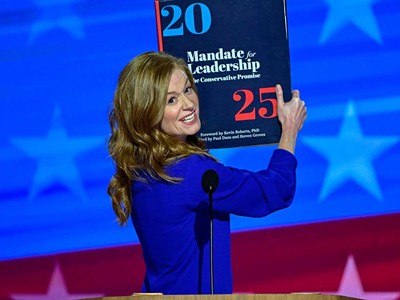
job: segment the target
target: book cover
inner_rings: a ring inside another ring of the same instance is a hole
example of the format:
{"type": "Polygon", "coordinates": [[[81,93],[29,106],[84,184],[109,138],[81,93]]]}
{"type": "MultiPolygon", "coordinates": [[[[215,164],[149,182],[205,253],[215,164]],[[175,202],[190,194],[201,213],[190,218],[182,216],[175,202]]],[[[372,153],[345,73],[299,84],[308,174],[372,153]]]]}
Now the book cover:
{"type": "Polygon", "coordinates": [[[204,0],[155,0],[159,50],[185,59],[193,75],[199,92],[200,114],[202,126],[199,136],[206,142],[208,149],[277,143],[282,133],[277,116],[277,103],[275,89],[277,82],[283,86],[285,101],[291,100],[290,64],[286,4],[286,0],[234,0],[226,1],[204,0]]]}

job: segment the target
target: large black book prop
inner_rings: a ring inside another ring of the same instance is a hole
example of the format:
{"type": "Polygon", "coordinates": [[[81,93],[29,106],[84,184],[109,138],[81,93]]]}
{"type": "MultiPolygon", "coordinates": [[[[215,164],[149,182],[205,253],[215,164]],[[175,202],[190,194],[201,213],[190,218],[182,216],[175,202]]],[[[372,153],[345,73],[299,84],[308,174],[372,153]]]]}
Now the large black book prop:
{"type": "Polygon", "coordinates": [[[286,6],[286,0],[231,0],[227,1],[205,0],[155,0],[159,50],[184,59],[192,72],[199,91],[200,111],[202,126],[199,136],[206,141],[208,149],[277,143],[280,137],[281,129],[277,117],[277,106],[275,86],[278,82],[284,89],[285,102],[291,98],[290,64],[286,6]]]}

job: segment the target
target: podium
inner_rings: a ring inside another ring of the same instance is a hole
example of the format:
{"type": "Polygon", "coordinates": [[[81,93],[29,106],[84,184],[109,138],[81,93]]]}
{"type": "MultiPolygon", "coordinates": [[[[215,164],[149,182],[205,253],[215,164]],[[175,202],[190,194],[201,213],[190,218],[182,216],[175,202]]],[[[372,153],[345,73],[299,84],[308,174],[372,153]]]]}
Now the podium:
{"type": "Polygon", "coordinates": [[[357,299],[352,297],[314,293],[304,293],[282,294],[231,294],[227,295],[225,294],[203,295],[173,295],[151,294],[143,294],[139,293],[131,296],[121,296],[97,298],[92,298],[90,299],[107,300],[346,300],[357,299]]]}

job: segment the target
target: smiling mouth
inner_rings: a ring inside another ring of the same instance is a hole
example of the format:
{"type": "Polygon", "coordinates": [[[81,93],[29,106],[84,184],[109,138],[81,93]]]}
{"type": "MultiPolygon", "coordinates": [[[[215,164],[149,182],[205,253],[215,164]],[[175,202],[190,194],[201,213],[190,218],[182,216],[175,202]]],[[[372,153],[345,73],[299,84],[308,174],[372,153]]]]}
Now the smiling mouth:
{"type": "Polygon", "coordinates": [[[193,113],[187,116],[186,117],[181,119],[181,121],[185,123],[189,123],[193,121],[195,117],[195,110],[193,113]]]}

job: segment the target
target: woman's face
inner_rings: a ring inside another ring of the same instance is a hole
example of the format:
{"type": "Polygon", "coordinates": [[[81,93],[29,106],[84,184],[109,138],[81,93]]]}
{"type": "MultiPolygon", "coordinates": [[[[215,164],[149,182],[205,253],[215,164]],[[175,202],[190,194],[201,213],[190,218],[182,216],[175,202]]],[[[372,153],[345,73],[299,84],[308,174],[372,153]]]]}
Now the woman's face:
{"type": "Polygon", "coordinates": [[[189,80],[184,71],[177,69],[173,73],[170,80],[163,119],[161,124],[161,128],[165,133],[178,138],[183,141],[185,141],[187,136],[196,134],[200,130],[201,124],[199,116],[199,108],[198,97],[192,88],[189,80]]]}

